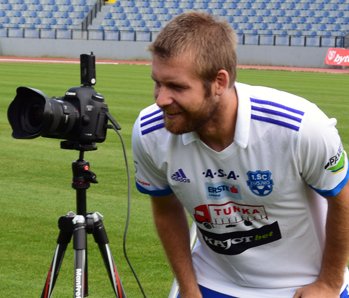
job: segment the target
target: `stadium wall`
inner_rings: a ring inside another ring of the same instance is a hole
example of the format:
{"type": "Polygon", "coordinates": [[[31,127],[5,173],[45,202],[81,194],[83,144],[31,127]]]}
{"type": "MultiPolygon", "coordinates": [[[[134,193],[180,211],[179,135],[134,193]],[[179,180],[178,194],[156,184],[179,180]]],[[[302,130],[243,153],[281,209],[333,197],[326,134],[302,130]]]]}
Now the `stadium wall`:
{"type": "MultiPolygon", "coordinates": [[[[149,42],[117,41],[83,40],[52,39],[10,38],[0,38],[0,55],[5,56],[46,57],[56,57],[79,58],[80,54],[93,51],[98,59],[125,60],[150,60],[152,56],[145,50],[149,42]]],[[[239,45],[237,50],[238,60],[238,64],[245,65],[265,65],[280,66],[303,67],[328,67],[324,62],[328,48],[324,47],[277,46],[263,45],[258,46],[254,45],[239,45]]]]}

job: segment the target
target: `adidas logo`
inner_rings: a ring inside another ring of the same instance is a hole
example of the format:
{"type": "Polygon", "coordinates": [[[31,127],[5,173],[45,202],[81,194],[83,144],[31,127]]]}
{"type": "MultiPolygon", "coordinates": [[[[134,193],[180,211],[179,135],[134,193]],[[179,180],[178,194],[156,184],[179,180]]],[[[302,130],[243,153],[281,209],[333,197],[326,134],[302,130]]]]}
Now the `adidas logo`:
{"type": "Polygon", "coordinates": [[[178,182],[189,183],[190,183],[190,179],[187,178],[182,169],[180,169],[174,173],[171,177],[171,179],[178,182]]]}

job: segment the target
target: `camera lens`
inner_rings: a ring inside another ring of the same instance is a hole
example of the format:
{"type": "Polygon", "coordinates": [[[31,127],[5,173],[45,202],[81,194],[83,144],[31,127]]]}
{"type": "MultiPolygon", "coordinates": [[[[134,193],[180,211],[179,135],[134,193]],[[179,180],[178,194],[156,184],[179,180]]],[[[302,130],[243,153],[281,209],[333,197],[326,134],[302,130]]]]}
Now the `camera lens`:
{"type": "Polygon", "coordinates": [[[34,134],[40,131],[42,127],[43,123],[44,104],[40,98],[32,98],[24,108],[23,121],[24,130],[28,132],[30,134],[34,134]]]}

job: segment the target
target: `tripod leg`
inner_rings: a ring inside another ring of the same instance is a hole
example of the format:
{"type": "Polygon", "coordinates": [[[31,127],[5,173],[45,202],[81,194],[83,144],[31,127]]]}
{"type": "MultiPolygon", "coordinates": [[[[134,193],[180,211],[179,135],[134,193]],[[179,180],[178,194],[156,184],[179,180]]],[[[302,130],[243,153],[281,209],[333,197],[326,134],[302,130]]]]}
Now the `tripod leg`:
{"type": "Polygon", "coordinates": [[[85,281],[86,256],[87,239],[86,234],[86,228],[85,217],[81,215],[76,215],[73,220],[74,228],[73,234],[74,236],[74,243],[75,255],[74,270],[75,268],[74,275],[74,298],[80,298],[85,297],[85,290],[87,285],[85,281]]]}
{"type": "Polygon", "coordinates": [[[100,213],[96,212],[91,215],[94,221],[94,230],[93,234],[95,241],[98,245],[104,261],[113,289],[117,298],[127,298],[117,270],[116,265],[111,252],[108,244],[109,242],[102,220],[103,216],[100,213]]]}
{"type": "Polygon", "coordinates": [[[53,258],[45,284],[42,293],[41,298],[47,298],[51,297],[54,288],[63,260],[67,246],[71,240],[72,234],[72,220],[75,215],[72,211],[66,215],[61,217],[58,222],[58,224],[60,231],[57,241],[57,246],[53,258]]]}

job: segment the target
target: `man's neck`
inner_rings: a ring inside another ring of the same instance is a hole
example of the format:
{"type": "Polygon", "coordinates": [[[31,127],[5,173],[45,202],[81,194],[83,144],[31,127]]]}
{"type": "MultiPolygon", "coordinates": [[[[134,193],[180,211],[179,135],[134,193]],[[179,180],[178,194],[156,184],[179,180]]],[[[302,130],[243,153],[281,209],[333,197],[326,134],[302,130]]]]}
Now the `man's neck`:
{"type": "Polygon", "coordinates": [[[221,96],[220,103],[219,107],[215,116],[202,130],[198,131],[201,140],[209,147],[214,150],[218,152],[222,151],[233,143],[234,139],[237,116],[238,102],[237,96],[235,88],[226,90],[228,91],[225,94],[221,96]]]}

